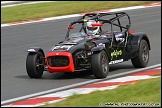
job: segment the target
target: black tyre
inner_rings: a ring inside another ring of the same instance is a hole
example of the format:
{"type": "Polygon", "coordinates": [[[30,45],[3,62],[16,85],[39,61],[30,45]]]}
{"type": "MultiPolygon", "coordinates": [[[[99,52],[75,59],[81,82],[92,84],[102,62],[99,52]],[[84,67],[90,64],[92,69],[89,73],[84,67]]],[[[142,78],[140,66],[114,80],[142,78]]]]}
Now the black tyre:
{"type": "Polygon", "coordinates": [[[107,54],[103,49],[100,53],[94,54],[92,56],[92,61],[91,59],[92,63],[92,71],[95,77],[98,78],[106,78],[108,74],[109,70],[109,63],[107,54]]]}
{"type": "Polygon", "coordinates": [[[137,68],[142,68],[147,66],[149,59],[149,48],[148,44],[145,40],[141,40],[141,41],[138,52],[138,56],[136,56],[136,57],[131,59],[131,61],[134,67],[137,68]]]}
{"type": "Polygon", "coordinates": [[[27,73],[30,78],[41,78],[43,74],[44,68],[44,63],[45,63],[44,59],[40,59],[43,57],[43,54],[40,52],[36,53],[28,53],[26,61],[26,67],[27,73]]]}

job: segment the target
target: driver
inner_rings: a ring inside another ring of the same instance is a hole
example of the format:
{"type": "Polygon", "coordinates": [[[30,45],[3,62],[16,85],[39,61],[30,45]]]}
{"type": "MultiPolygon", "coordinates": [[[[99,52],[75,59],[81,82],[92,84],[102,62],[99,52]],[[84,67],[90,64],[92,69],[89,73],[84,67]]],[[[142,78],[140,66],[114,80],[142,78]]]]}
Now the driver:
{"type": "Polygon", "coordinates": [[[98,37],[99,35],[98,34],[100,29],[99,26],[97,27],[91,25],[95,23],[100,23],[93,20],[89,20],[86,24],[86,31],[89,36],[93,36],[98,37]]]}
{"type": "MultiPolygon", "coordinates": [[[[86,24],[86,31],[88,35],[89,36],[100,37],[102,34],[102,37],[106,35],[103,34],[111,34],[111,32],[106,31],[102,31],[101,33],[100,28],[99,26],[92,26],[92,24],[99,23],[99,22],[94,21],[96,20],[89,20],[86,24]]],[[[123,42],[124,40],[122,33],[119,33],[115,35],[116,40],[120,42],[123,42]]]]}

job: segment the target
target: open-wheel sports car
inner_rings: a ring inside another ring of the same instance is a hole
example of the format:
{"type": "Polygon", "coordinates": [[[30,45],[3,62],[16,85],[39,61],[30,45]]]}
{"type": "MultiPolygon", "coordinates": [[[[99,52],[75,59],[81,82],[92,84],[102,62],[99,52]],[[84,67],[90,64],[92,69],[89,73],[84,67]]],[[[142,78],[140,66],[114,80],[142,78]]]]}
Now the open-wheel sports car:
{"type": "Polygon", "coordinates": [[[143,68],[147,66],[149,59],[149,50],[151,50],[149,40],[146,34],[142,32],[135,32],[132,30],[130,30],[131,24],[130,18],[128,14],[124,12],[111,12],[107,13],[88,13],[78,18],[70,23],[67,33],[65,37],[65,40],[60,42],[52,47],[46,55],[45,54],[42,48],[38,47],[31,47],[27,50],[28,54],[26,60],[26,67],[27,73],[30,78],[41,78],[44,71],[51,73],[57,72],[72,73],[78,71],[86,70],[91,73],[97,78],[107,78],[109,71],[109,66],[115,64],[130,60],[135,68],[143,68]],[[88,30],[87,23],[91,21],[94,22],[89,25],[94,28],[98,28],[98,34],[90,34],[86,31],[88,30]]]}

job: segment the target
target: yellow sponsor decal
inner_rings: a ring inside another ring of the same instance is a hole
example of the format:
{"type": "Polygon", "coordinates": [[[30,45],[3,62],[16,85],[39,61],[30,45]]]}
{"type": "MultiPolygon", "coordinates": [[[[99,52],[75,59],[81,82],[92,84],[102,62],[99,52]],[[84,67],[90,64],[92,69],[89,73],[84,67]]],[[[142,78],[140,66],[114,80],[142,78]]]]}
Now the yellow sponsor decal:
{"type": "Polygon", "coordinates": [[[111,59],[113,59],[113,57],[117,57],[118,55],[122,55],[122,50],[117,51],[119,50],[114,50],[111,54],[111,59]]]}

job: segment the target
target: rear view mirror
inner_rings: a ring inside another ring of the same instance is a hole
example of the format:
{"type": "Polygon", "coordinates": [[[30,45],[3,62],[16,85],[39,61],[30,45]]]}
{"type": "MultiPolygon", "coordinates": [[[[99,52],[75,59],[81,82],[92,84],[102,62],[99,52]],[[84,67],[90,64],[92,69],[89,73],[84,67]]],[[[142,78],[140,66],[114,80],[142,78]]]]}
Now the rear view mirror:
{"type": "Polygon", "coordinates": [[[129,34],[134,34],[136,32],[133,30],[129,30],[129,34]]]}
{"type": "Polygon", "coordinates": [[[74,26],[68,26],[68,29],[74,29],[74,26]]]}

